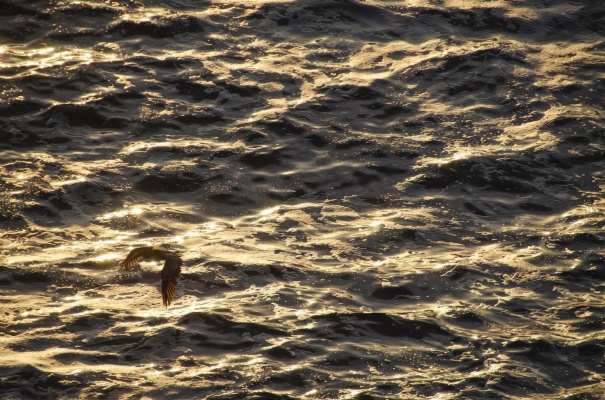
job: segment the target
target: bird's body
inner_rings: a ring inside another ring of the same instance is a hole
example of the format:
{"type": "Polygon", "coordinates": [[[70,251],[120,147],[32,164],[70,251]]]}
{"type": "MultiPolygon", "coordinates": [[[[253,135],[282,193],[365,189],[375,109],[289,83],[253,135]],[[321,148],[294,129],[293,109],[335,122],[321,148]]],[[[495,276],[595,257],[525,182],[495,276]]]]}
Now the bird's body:
{"type": "Polygon", "coordinates": [[[128,270],[142,260],[153,261],[166,260],[161,273],[162,281],[162,293],[163,303],[166,307],[171,304],[172,299],[176,290],[179,276],[181,271],[182,260],[178,254],[161,247],[154,246],[138,247],[131,250],[126,259],[119,263],[119,269],[128,270]]]}

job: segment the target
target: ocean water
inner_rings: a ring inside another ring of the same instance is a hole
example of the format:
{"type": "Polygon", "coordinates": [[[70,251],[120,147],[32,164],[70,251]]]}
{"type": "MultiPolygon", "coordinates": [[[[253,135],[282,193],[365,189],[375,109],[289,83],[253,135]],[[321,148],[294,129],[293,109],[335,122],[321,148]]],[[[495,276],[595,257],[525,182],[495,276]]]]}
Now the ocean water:
{"type": "Polygon", "coordinates": [[[251,1],[139,0],[91,1],[0,1],[0,399],[601,399],[605,397],[605,99],[605,5],[600,1],[506,0],[361,1],[347,0],[251,1]],[[128,272],[116,266],[135,246],[163,246],[181,254],[184,264],[173,304],[163,308],[160,290],[161,263],[143,262],[128,272]]]}

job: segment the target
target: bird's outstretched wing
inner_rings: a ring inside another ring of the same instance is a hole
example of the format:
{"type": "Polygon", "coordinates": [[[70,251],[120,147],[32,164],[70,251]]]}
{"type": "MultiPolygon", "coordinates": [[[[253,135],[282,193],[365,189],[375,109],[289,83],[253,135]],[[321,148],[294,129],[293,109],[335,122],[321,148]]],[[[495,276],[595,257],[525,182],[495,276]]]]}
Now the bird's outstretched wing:
{"type": "Polygon", "coordinates": [[[128,270],[138,263],[143,258],[148,258],[148,254],[151,252],[152,247],[147,246],[143,247],[136,248],[130,251],[126,259],[119,263],[118,267],[121,271],[121,269],[128,270]]]}
{"type": "Polygon", "coordinates": [[[182,259],[173,253],[166,255],[166,259],[164,267],[161,273],[162,281],[162,293],[163,303],[165,307],[169,306],[176,291],[178,280],[181,271],[182,259]]]}
{"type": "Polygon", "coordinates": [[[126,259],[119,263],[119,269],[127,270],[131,268],[143,259],[148,260],[166,260],[161,274],[162,280],[162,292],[163,304],[167,307],[170,305],[176,290],[181,270],[182,261],[178,254],[161,247],[154,246],[138,247],[131,250],[126,259]]]}

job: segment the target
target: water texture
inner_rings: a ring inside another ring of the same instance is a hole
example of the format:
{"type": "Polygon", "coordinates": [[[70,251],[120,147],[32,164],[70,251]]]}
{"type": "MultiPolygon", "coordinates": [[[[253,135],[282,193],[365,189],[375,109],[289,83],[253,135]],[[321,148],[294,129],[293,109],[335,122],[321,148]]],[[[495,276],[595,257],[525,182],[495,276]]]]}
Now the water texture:
{"type": "Polygon", "coordinates": [[[0,398],[5,399],[300,399],[600,399],[605,397],[605,118],[605,5],[600,1],[356,0],[243,1],[146,0],[86,1],[0,1],[0,398]],[[144,262],[130,271],[118,271],[117,265],[133,247],[159,245],[180,253],[185,263],[172,305],[164,309],[160,292],[160,263],[144,262]]]}

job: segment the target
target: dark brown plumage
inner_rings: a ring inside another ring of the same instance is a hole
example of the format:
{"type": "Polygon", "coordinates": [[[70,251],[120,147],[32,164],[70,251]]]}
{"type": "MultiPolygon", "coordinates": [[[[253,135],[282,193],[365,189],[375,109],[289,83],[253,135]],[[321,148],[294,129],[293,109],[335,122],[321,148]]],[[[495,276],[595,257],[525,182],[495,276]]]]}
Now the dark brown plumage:
{"type": "Polygon", "coordinates": [[[178,280],[181,270],[182,261],[178,254],[161,247],[154,246],[138,247],[131,250],[126,259],[119,263],[119,269],[129,270],[131,268],[143,259],[150,261],[166,260],[161,273],[162,281],[162,293],[163,303],[167,308],[171,303],[172,299],[176,291],[178,280]]]}

